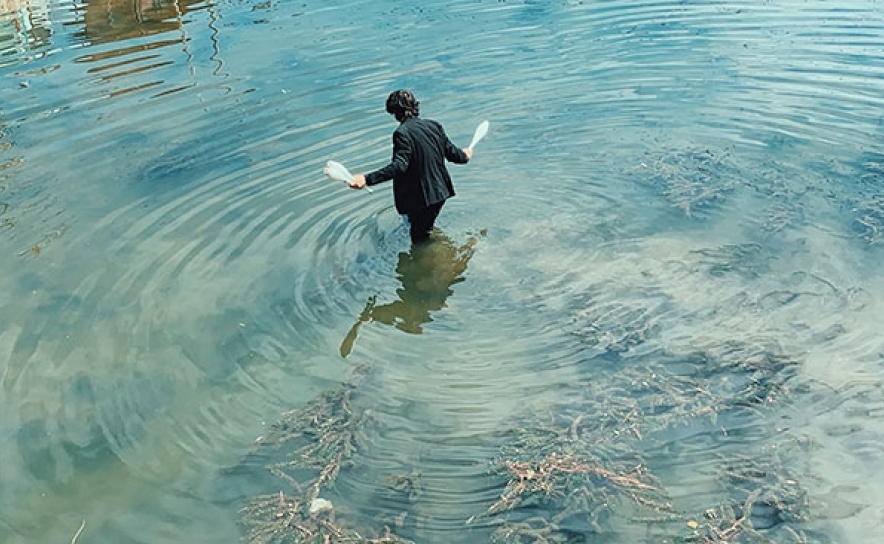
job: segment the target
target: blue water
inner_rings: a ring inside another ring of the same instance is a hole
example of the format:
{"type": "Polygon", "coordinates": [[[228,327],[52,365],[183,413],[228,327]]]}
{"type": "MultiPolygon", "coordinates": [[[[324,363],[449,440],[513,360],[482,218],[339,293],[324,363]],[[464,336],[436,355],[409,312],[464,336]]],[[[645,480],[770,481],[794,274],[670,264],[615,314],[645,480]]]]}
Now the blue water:
{"type": "Polygon", "coordinates": [[[884,15],[878,2],[560,2],[479,0],[443,2],[21,2],[0,5],[0,543],[236,542],[246,535],[238,519],[251,498],[290,489],[270,472],[255,441],[286,413],[360,376],[352,403],[378,421],[365,445],[327,491],[338,514],[375,535],[399,516],[398,534],[416,542],[481,542],[521,512],[482,517],[505,491],[506,480],[491,471],[515,429],[568,419],[621,425],[635,414],[649,418],[585,454],[640,464],[655,474],[677,514],[664,523],[616,509],[598,525],[576,520],[568,528],[579,542],[657,542],[690,537],[692,522],[736,492],[719,474],[729,458],[776,459],[808,503],[804,519],[754,520],[772,541],[872,542],[883,519],[884,318],[881,244],[884,239],[884,58],[881,54],[884,15]],[[470,165],[450,167],[458,195],[445,206],[438,225],[446,241],[423,258],[410,251],[406,230],[393,209],[389,184],[361,194],[323,177],[322,166],[332,158],[361,173],[385,165],[395,121],[382,110],[387,93],[402,86],[416,92],[423,115],[441,121],[454,141],[465,146],[480,120],[492,122],[470,165]],[[658,416],[676,412],[651,385],[700,380],[701,390],[681,390],[696,417],[662,426],[658,416]],[[388,495],[388,477],[419,472],[422,494],[407,504],[388,495]],[[372,296],[377,313],[359,327],[345,358],[340,347],[372,296]]]}

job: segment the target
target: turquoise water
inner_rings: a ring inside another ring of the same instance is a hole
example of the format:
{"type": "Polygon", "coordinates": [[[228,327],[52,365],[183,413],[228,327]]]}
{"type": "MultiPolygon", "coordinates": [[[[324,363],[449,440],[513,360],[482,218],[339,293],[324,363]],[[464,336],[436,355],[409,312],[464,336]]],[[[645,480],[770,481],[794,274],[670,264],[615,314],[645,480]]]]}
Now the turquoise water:
{"type": "Polygon", "coordinates": [[[67,542],[94,543],[236,542],[244,535],[238,515],[252,497],[292,490],[266,470],[267,460],[255,443],[285,413],[352,382],[354,406],[377,421],[350,465],[325,492],[339,515],[378,533],[385,523],[414,542],[484,542],[505,521],[554,516],[555,507],[482,516],[505,493],[506,479],[491,469],[517,430],[568,420],[576,438],[585,422],[615,422],[593,455],[615,467],[638,463],[654,474],[677,515],[663,524],[616,510],[594,524],[583,518],[565,520],[573,542],[660,542],[691,536],[690,522],[739,491],[719,475],[732,459],[778,459],[807,502],[802,520],[758,514],[753,524],[774,542],[871,542],[884,518],[884,364],[882,252],[884,225],[884,61],[881,54],[884,15],[878,2],[532,2],[528,1],[378,2],[21,2],[2,4],[0,54],[0,542],[67,542]],[[324,161],[337,159],[355,171],[373,170],[387,161],[395,122],[382,110],[385,96],[398,87],[411,88],[422,102],[422,115],[442,121],[453,140],[465,146],[479,120],[492,121],[471,165],[451,167],[458,196],[447,204],[437,224],[444,235],[428,256],[413,253],[387,185],[361,194],[323,178],[324,161]],[[655,415],[681,413],[653,387],[676,382],[692,417],[664,426],[655,415]],[[383,483],[400,474],[420,474],[421,495],[405,501],[383,483]],[[358,321],[373,297],[372,321],[358,321]]]}

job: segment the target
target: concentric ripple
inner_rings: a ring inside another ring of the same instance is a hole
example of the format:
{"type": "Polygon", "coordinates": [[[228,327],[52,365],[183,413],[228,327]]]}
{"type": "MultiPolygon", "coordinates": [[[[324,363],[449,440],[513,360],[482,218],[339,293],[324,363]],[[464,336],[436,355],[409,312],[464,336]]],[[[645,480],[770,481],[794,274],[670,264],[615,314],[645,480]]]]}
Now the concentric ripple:
{"type": "Polygon", "coordinates": [[[311,468],[281,479],[269,455],[259,440],[281,417],[346,386],[352,413],[365,415],[365,436],[332,480],[315,487],[340,519],[365,535],[393,534],[417,542],[515,541],[521,537],[624,540],[692,538],[707,529],[728,506],[763,497],[739,524],[775,541],[793,534],[820,541],[860,541],[878,523],[882,369],[880,251],[884,204],[881,188],[882,14],[875,2],[820,3],[534,2],[131,2],[13,2],[0,13],[0,476],[0,542],[70,541],[85,519],[81,542],[170,542],[216,540],[246,533],[237,515],[255,496],[298,496],[293,480],[316,484],[311,468]],[[386,164],[395,122],[382,110],[386,93],[401,86],[415,90],[424,116],[440,120],[455,143],[465,145],[481,119],[492,123],[471,164],[450,166],[458,196],[445,204],[432,245],[412,249],[387,184],[360,193],[322,176],[329,158],[362,173],[386,164]],[[566,485],[590,481],[591,487],[554,489],[537,475],[555,467],[570,469],[566,485]],[[623,490],[659,503],[653,516],[623,490]],[[744,480],[757,469],[762,462],[769,479],[744,480]]]}

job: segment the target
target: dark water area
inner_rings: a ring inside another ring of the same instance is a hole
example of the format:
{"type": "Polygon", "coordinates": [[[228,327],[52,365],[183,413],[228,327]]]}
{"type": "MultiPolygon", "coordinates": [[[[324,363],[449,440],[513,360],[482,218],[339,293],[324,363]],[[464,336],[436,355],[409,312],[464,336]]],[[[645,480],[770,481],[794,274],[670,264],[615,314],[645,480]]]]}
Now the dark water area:
{"type": "Polygon", "coordinates": [[[878,2],[560,2],[476,0],[447,2],[56,2],[12,0],[0,4],[0,543],[291,542],[306,536],[337,542],[874,542],[884,517],[884,367],[882,244],[884,237],[884,15],[878,2]],[[444,207],[432,245],[412,249],[387,183],[370,193],[352,191],[321,174],[329,158],[366,173],[387,163],[395,122],[382,108],[388,92],[403,86],[416,92],[423,116],[441,121],[454,142],[465,146],[480,120],[492,123],[469,166],[450,166],[458,195],[444,207]]]}

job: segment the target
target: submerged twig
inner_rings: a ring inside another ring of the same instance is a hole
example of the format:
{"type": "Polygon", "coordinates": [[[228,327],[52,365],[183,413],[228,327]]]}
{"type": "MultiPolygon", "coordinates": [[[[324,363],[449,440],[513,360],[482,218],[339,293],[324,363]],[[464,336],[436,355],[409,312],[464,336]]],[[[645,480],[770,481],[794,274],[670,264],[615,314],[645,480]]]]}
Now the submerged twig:
{"type": "Polygon", "coordinates": [[[74,535],[71,541],[71,544],[76,544],[77,540],[84,530],[86,525],[86,519],[84,518],[81,523],[78,529],[74,535]]]}

